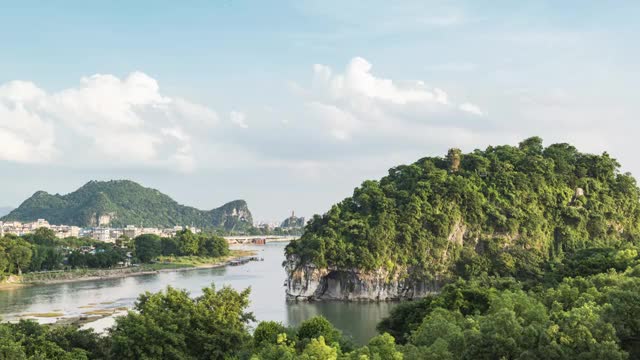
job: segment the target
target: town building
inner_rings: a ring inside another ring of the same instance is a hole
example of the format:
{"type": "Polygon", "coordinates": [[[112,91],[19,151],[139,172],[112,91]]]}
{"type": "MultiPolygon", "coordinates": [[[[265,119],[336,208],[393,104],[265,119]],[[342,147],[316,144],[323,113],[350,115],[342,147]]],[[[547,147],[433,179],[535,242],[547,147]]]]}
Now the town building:
{"type": "Polygon", "coordinates": [[[127,237],[132,238],[145,234],[152,234],[163,237],[169,237],[184,229],[188,229],[194,233],[200,233],[201,229],[191,226],[176,226],[168,228],[146,227],[138,227],[134,225],[129,225],[123,228],[114,228],[102,226],[85,228],[67,225],[52,225],[44,219],[39,219],[33,222],[24,223],[16,221],[4,222],[0,222],[0,237],[9,234],[20,236],[35,232],[38,228],[44,228],[51,229],[57,238],[80,237],[88,237],[100,241],[112,243],[123,235],[127,237]]]}

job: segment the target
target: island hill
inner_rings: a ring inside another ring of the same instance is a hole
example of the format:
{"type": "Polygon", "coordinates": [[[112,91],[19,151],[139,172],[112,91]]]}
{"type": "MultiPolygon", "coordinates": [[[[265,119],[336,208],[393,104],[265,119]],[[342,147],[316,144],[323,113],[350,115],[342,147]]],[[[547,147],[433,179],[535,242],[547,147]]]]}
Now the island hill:
{"type": "Polygon", "coordinates": [[[188,225],[206,229],[219,229],[227,232],[242,231],[252,228],[253,224],[252,216],[244,200],[235,200],[213,210],[205,211],[180,204],[168,196],[155,189],[147,188],[128,180],[114,180],[110,181],[91,181],[75,191],[65,195],[52,195],[43,191],[37,192],[8,214],[0,219],[2,221],[19,221],[26,222],[44,218],[53,224],[62,224],[83,227],[103,226],[122,227],[129,225],[140,225],[158,227],[172,227],[178,225],[188,225]]]}
{"type": "Polygon", "coordinates": [[[493,146],[466,154],[452,148],[445,157],[425,157],[409,165],[402,165],[390,169],[388,175],[377,181],[366,181],[348,197],[321,216],[317,215],[310,220],[301,239],[292,242],[286,247],[287,294],[290,299],[379,300],[419,298],[439,292],[443,285],[460,278],[468,279],[484,276],[511,277],[536,284],[542,283],[545,275],[562,268],[563,262],[584,249],[610,249],[615,253],[633,245],[640,237],[640,192],[634,178],[629,173],[620,173],[620,164],[606,153],[600,155],[584,154],[565,142],[544,147],[539,137],[525,139],[517,146],[493,146]]]}

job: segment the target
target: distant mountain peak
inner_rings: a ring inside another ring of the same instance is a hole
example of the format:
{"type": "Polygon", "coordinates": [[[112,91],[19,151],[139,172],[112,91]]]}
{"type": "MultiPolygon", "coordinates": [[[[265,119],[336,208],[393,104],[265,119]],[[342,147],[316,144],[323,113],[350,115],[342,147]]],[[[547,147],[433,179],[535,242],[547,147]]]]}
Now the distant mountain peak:
{"type": "Polygon", "coordinates": [[[192,225],[204,228],[222,228],[226,230],[242,230],[252,226],[252,215],[245,200],[234,200],[214,209],[206,211],[180,204],[167,195],[155,189],[145,187],[131,180],[113,180],[103,181],[91,180],[73,192],[63,195],[52,195],[44,191],[38,191],[16,208],[0,220],[32,221],[43,218],[54,224],[62,224],[82,226],[108,225],[115,226],[124,226],[134,224],[141,224],[148,226],[168,227],[178,225],[192,225]]]}

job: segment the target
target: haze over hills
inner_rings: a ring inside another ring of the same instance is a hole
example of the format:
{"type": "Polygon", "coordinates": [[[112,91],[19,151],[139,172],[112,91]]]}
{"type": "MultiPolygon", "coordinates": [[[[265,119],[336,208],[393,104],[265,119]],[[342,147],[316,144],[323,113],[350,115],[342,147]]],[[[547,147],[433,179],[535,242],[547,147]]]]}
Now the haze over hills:
{"type": "Polygon", "coordinates": [[[135,182],[127,180],[114,180],[110,181],[91,181],[75,191],[65,195],[57,194],[53,195],[39,190],[18,207],[0,219],[4,221],[32,221],[42,218],[53,224],[62,224],[80,226],[91,226],[106,225],[117,227],[129,225],[167,227],[178,225],[190,225],[202,228],[216,228],[228,231],[238,231],[253,227],[252,215],[245,200],[232,201],[212,210],[201,210],[180,204],[167,195],[155,189],[144,187],[135,182]]]}

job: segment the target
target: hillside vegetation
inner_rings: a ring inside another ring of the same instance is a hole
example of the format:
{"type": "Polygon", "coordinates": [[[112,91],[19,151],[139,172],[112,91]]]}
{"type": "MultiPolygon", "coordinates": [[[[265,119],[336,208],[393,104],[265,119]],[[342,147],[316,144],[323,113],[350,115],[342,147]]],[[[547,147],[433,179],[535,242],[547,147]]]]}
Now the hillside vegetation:
{"type": "Polygon", "coordinates": [[[585,248],[623,249],[638,241],[640,230],[639,190],[633,177],[619,172],[620,164],[606,153],[599,155],[581,153],[573,146],[563,143],[543,147],[541,138],[534,137],[525,140],[517,146],[494,146],[464,154],[456,149],[450,150],[446,157],[425,157],[412,164],[394,167],[380,181],[365,181],[354,193],[321,216],[316,215],[308,224],[301,239],[293,242],[286,249],[288,255],[296,255],[302,264],[349,269],[373,270],[383,268],[392,272],[401,270],[411,277],[447,280],[460,276],[468,278],[484,274],[539,280],[544,277],[544,270],[560,265],[565,256],[585,248]]]}
{"type": "MultiPolygon", "coordinates": [[[[638,237],[638,188],[630,174],[619,174],[619,165],[605,153],[599,156],[580,153],[568,144],[555,144],[543,149],[540,138],[524,140],[519,147],[501,146],[466,154],[452,149],[446,158],[424,158],[412,165],[393,168],[388,176],[379,181],[367,181],[350,197],[309,223],[302,238],[288,245],[286,252],[307,264],[342,268],[403,270],[408,277],[437,277],[450,281],[436,293],[397,305],[377,327],[380,334],[359,348],[323,317],[313,317],[292,328],[270,321],[257,322],[249,311],[249,290],[203,288],[202,295],[192,298],[188,292],[168,287],[164,292],[140,294],[133,310],[117,320],[104,336],[72,327],[39,325],[30,321],[0,325],[0,349],[6,358],[127,359],[366,360],[445,360],[542,359],[621,360],[640,358],[640,263],[638,237]]],[[[176,242],[142,237],[134,240],[137,257],[174,251],[196,254],[200,251],[217,251],[216,239],[197,241],[193,234],[183,233],[176,242]]]]}
{"type": "Polygon", "coordinates": [[[132,181],[124,180],[115,181],[91,181],[72,193],[64,195],[52,195],[43,191],[37,192],[0,220],[33,221],[40,218],[47,219],[50,223],[83,226],[92,226],[100,224],[101,217],[112,226],[135,225],[169,227],[176,225],[192,225],[203,228],[223,228],[228,231],[246,229],[252,227],[252,217],[245,200],[237,200],[210,211],[205,211],[179,204],[173,199],[157,190],[144,187],[132,181]]]}

